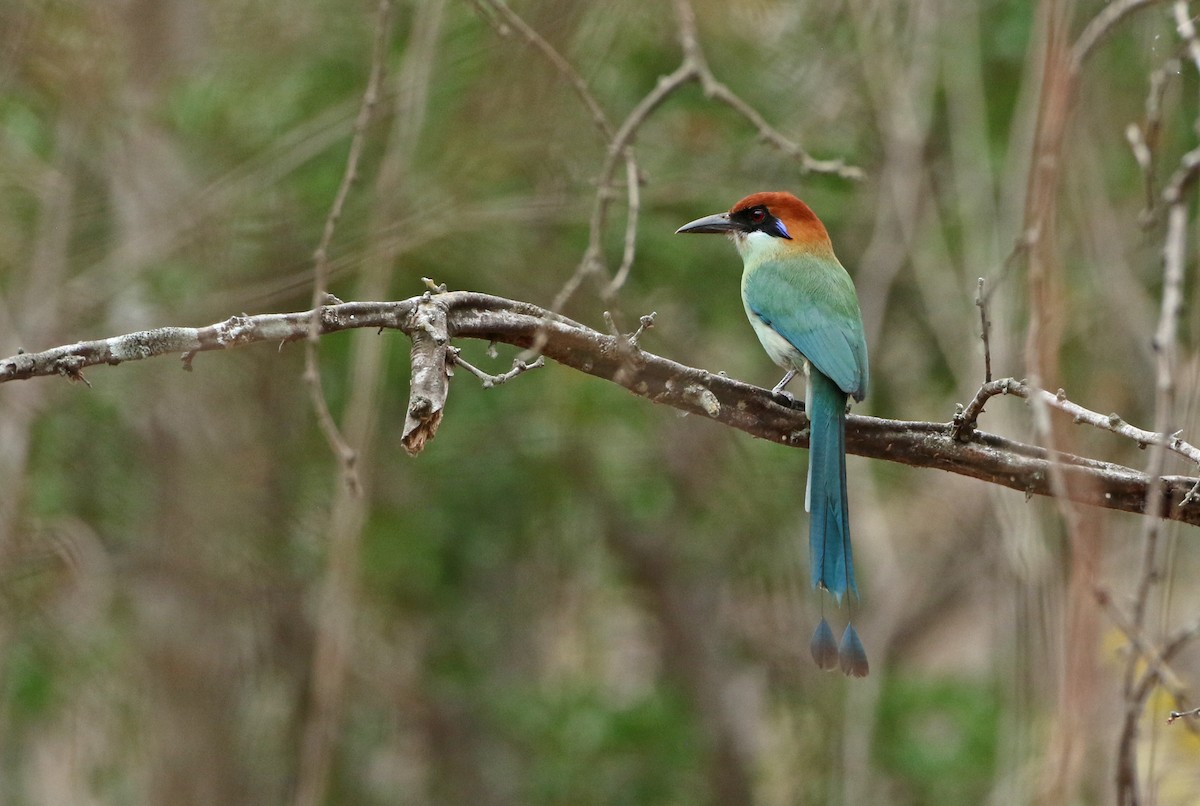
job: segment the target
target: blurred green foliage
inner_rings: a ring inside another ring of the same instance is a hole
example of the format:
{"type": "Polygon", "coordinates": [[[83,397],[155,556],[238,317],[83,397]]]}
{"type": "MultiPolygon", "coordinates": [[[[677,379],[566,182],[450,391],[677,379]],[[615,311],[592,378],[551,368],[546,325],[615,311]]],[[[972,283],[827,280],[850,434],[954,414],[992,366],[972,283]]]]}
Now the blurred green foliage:
{"type": "MultiPolygon", "coordinates": [[[[398,439],[407,399],[407,344],[395,334],[338,334],[320,344],[323,392],[339,422],[359,391],[351,369],[369,338],[386,340],[376,422],[365,445],[366,518],[355,554],[354,622],[326,803],[617,804],[1034,802],[1028,767],[1045,763],[1038,726],[1055,713],[1060,645],[1027,637],[1056,634],[1062,615],[1057,527],[1043,528],[1048,507],[947,474],[849,459],[863,602],[841,610],[808,589],[803,516],[804,455],[651,404],[610,384],[552,365],[488,391],[459,371],[437,439],[412,460],[398,439]],[[850,611],[871,652],[872,678],[858,684],[811,669],[806,637],[823,613],[840,628],[850,611]]],[[[0,389],[0,802],[263,803],[288,801],[306,772],[301,761],[328,570],[330,509],[341,480],[303,385],[300,347],[199,355],[191,375],[163,360],[88,371],[91,388],[43,379],[0,389]]],[[[820,213],[862,294],[872,346],[872,392],[860,411],[895,418],[946,421],[982,378],[974,297],[979,275],[994,289],[996,374],[1022,375],[1026,293],[1021,269],[1004,260],[1019,231],[1042,35],[1025,2],[694,3],[701,42],[715,75],[811,154],[861,166],[863,182],[804,173],[739,115],[687,85],[648,118],[635,139],[643,181],[634,271],[613,301],[586,282],[564,313],[602,329],[606,309],[629,331],[644,312],[659,312],[643,348],[765,386],[778,379],[743,318],[735,252],[719,239],[675,239],[675,227],[757,190],[793,189],[820,213]]],[[[138,0],[112,7],[67,0],[20,0],[0,8],[0,355],[168,324],[201,325],[239,313],[308,308],[313,255],[345,168],[354,117],[369,73],[374,4],[138,0]]],[[[547,305],[578,266],[607,144],[562,76],[510,29],[498,34],[487,3],[412,1],[394,5],[384,88],[330,253],[334,294],[355,300],[372,268],[382,265],[391,299],[421,294],[421,278],[547,305]],[[432,65],[408,57],[430,36],[432,65]]],[[[1174,53],[1173,28],[1161,8],[1127,20],[1089,63],[1067,165],[1061,228],[1072,323],[1061,355],[1073,398],[1137,421],[1150,417],[1148,337],[1157,307],[1158,243],[1135,223],[1145,192],[1121,133],[1143,110],[1148,75],[1174,53]]],[[[576,67],[615,127],[681,58],[670,4],[513,1],[511,7],[576,67]]],[[[1190,73],[1164,95],[1163,165],[1192,145],[1196,79],[1190,73]]],[[[987,427],[1028,438],[1027,412],[996,400],[987,427]]],[[[619,192],[602,242],[608,264],[620,262],[626,209],[619,192]]],[[[493,373],[507,370],[515,351],[459,343],[469,361],[493,373]]],[[[1136,448],[1098,441],[1102,457],[1141,466],[1136,448]]],[[[1086,758],[1106,773],[1107,733],[1097,728],[1086,758]]],[[[1079,785],[1082,803],[1106,802],[1100,773],[1079,785]]],[[[1120,541],[1107,562],[1128,567],[1133,541],[1120,541]]]]}
{"type": "Polygon", "coordinates": [[[921,803],[971,803],[986,798],[991,788],[999,747],[1001,698],[991,684],[973,685],[968,681],[925,679],[903,675],[889,678],[880,700],[880,730],[876,741],[881,765],[895,776],[897,789],[904,792],[904,801],[921,803]]]}

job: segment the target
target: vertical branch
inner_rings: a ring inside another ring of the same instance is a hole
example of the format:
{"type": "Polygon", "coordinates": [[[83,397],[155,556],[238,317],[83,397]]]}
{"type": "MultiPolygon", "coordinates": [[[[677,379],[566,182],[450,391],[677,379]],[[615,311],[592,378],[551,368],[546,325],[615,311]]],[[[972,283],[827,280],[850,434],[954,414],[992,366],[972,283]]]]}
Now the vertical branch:
{"type": "Polygon", "coordinates": [[[990,338],[991,322],[988,313],[988,298],[985,292],[985,280],[981,276],[978,280],[977,293],[975,303],[980,312],[981,339],[984,353],[985,383],[990,383],[992,379],[992,372],[990,338]]]}
{"type": "MultiPolygon", "coordinates": [[[[1184,155],[1163,191],[1162,200],[1167,210],[1167,227],[1163,250],[1163,287],[1158,322],[1152,343],[1155,357],[1155,404],[1154,431],[1169,434],[1175,406],[1175,355],[1179,313],[1183,302],[1183,281],[1187,255],[1188,193],[1200,172],[1200,150],[1199,146],[1184,155]]],[[[1141,650],[1129,652],[1122,681],[1124,705],[1123,723],[1118,746],[1116,782],[1119,803],[1123,806],[1136,806],[1141,800],[1137,767],[1139,723],[1155,679],[1141,672],[1144,654],[1141,650]]],[[[1160,502],[1166,451],[1166,445],[1159,441],[1151,446],[1147,462],[1147,473],[1150,479],[1145,520],[1142,532],[1143,550],[1141,574],[1134,598],[1130,634],[1147,634],[1149,602],[1153,591],[1162,578],[1158,555],[1165,513],[1152,502],[1160,502]]],[[[1172,5],[1176,27],[1190,61],[1200,72],[1200,41],[1187,2],[1179,0],[1172,5]]],[[[1153,80],[1147,106],[1147,126],[1156,125],[1164,76],[1153,80]]],[[[1144,157],[1147,188],[1152,187],[1149,173],[1152,163],[1144,157]]]]}
{"type": "MultiPolygon", "coordinates": [[[[0,336],[6,340],[19,338],[39,342],[50,338],[65,312],[62,285],[68,273],[71,241],[75,234],[77,180],[71,164],[76,158],[78,128],[74,120],[66,119],[55,126],[55,161],[47,164],[37,178],[37,223],[33,240],[30,266],[25,278],[26,285],[23,289],[13,282],[11,307],[4,296],[5,288],[0,288],[0,336]]],[[[28,468],[33,426],[46,401],[46,394],[39,389],[15,392],[0,402],[0,477],[6,479],[5,504],[0,507],[0,553],[12,547],[29,482],[28,468]]]]}
{"type": "MultiPolygon", "coordinates": [[[[1163,286],[1158,322],[1152,343],[1155,357],[1155,404],[1154,431],[1163,434],[1170,432],[1175,400],[1175,350],[1187,249],[1188,204],[1186,196],[1200,172],[1200,147],[1184,155],[1162,193],[1162,200],[1167,210],[1167,227],[1163,250],[1163,286]]],[[[1141,802],[1137,764],[1140,719],[1156,678],[1140,670],[1146,654],[1139,649],[1129,653],[1122,680],[1124,711],[1118,749],[1116,781],[1118,801],[1123,806],[1135,806],[1141,802]]],[[[1147,517],[1142,530],[1143,550],[1141,573],[1135,595],[1128,634],[1146,635],[1149,603],[1154,588],[1161,581],[1158,554],[1165,513],[1153,503],[1161,500],[1166,451],[1166,445],[1159,441],[1151,446],[1147,462],[1147,473],[1150,479],[1146,510],[1147,517]]],[[[1172,7],[1178,33],[1194,66],[1200,71],[1200,42],[1187,2],[1177,0],[1172,7]]],[[[1147,126],[1157,125],[1164,74],[1152,80],[1151,92],[1147,102],[1147,126]]],[[[1150,174],[1152,163],[1147,155],[1138,160],[1146,176],[1147,188],[1152,188],[1150,174]]],[[[1156,129],[1148,129],[1147,138],[1156,133],[1156,129]]]]}
{"type": "MultiPolygon", "coordinates": [[[[1153,0],[1116,0],[1091,19],[1072,46],[1066,46],[1074,10],[1074,0],[1044,0],[1041,6],[1046,39],[1040,99],[1026,200],[1023,241],[1026,245],[1030,315],[1025,349],[1028,372],[1035,384],[1049,389],[1058,386],[1060,345],[1068,311],[1068,301],[1057,252],[1058,195],[1063,165],[1063,145],[1084,63],[1102,40],[1127,16],[1152,4],[1153,0]]],[[[1065,670],[1067,683],[1060,687],[1060,732],[1055,736],[1042,793],[1047,799],[1058,802],[1072,800],[1078,787],[1086,737],[1081,723],[1082,707],[1091,697],[1086,685],[1094,670],[1093,646],[1099,637],[1092,600],[1102,524],[1092,511],[1082,512],[1067,500],[1079,493],[1069,489],[1060,465],[1051,463],[1050,481],[1066,527],[1071,553],[1071,570],[1068,578],[1065,670]]],[[[1055,429],[1045,404],[1034,404],[1033,415],[1042,444],[1051,450],[1072,452],[1070,433],[1055,429]]],[[[1153,567],[1153,538],[1147,540],[1147,568],[1153,567]]],[[[1118,791],[1131,794],[1136,803],[1136,780],[1131,778],[1130,788],[1118,791]]],[[[1147,570],[1142,582],[1147,584],[1154,572],[1147,570]]],[[[1127,713],[1136,706],[1127,696],[1127,713]]],[[[1170,405],[1160,394],[1158,405],[1170,405]]],[[[1156,479],[1161,475],[1161,449],[1156,479]]]]}
{"type": "Polygon", "coordinates": [[[627,217],[622,260],[611,281],[604,291],[604,299],[610,299],[616,295],[627,279],[635,258],[636,252],[637,226],[640,213],[640,179],[638,165],[631,155],[626,159],[627,217]]]}
{"type": "MultiPolygon", "coordinates": [[[[1063,146],[1072,115],[1083,64],[1095,47],[1123,17],[1146,3],[1117,1],[1090,21],[1072,47],[1069,38],[1075,7],[1073,0],[1044,0],[1040,8],[1045,40],[1041,87],[1023,224],[1023,239],[1027,264],[1029,321],[1025,346],[1027,372],[1038,384],[1050,389],[1060,385],[1059,352],[1069,312],[1069,301],[1058,251],[1058,204],[1065,157],[1063,146]]],[[[1050,802],[1069,802],[1079,795],[1091,739],[1084,720],[1095,693],[1095,647],[1099,639],[1099,621],[1092,595],[1101,558],[1103,523],[1092,511],[1082,511],[1068,500],[1078,495],[1056,461],[1050,465],[1050,482],[1066,531],[1070,551],[1066,593],[1062,673],[1058,680],[1057,727],[1051,738],[1038,798],[1050,802]]],[[[1073,451],[1071,433],[1055,427],[1048,405],[1034,404],[1033,418],[1040,442],[1051,451],[1073,451]]]]}
{"type": "Polygon", "coordinates": [[[474,0],[481,9],[493,11],[505,25],[510,26],[532,47],[542,54],[570,85],[588,111],[597,129],[608,146],[608,155],[598,183],[589,230],[589,241],[584,254],[575,271],[560,290],[550,309],[559,312],[579,288],[585,278],[603,271],[604,265],[601,240],[612,200],[615,196],[614,179],[616,154],[624,161],[626,178],[627,215],[622,262],[603,290],[602,296],[607,300],[615,296],[627,279],[636,255],[637,224],[640,213],[640,188],[641,176],[629,135],[620,135],[580,74],[551,44],[501,0],[474,0]]]}
{"type": "Polygon", "coordinates": [[[1150,76],[1150,85],[1144,105],[1144,123],[1140,126],[1131,122],[1127,128],[1126,136],[1135,160],[1143,173],[1143,183],[1146,200],[1142,218],[1144,224],[1152,221],[1158,202],[1155,179],[1156,157],[1162,130],[1162,111],[1163,97],[1171,75],[1178,73],[1180,63],[1179,59],[1170,59],[1165,66],[1152,72],[1150,76]]]}
{"type": "Polygon", "coordinates": [[[304,377],[318,424],[330,447],[341,462],[346,483],[357,495],[360,485],[356,469],[356,451],[344,438],[329,409],[320,375],[318,357],[320,309],[327,302],[329,270],[328,251],[351,189],[358,177],[358,166],[365,144],[367,130],[377,103],[383,78],[390,27],[391,0],[380,0],[377,9],[370,72],[355,122],[344,172],[333,202],[326,218],[321,238],[314,254],[314,276],[312,298],[313,316],[305,349],[305,364],[304,377]]]}
{"type": "MultiPolygon", "coordinates": [[[[1053,389],[1058,381],[1058,350],[1067,315],[1065,294],[1057,252],[1057,209],[1063,157],[1062,147],[1076,84],[1074,71],[1069,68],[1067,40],[1073,4],[1068,0],[1044,0],[1040,7],[1046,43],[1043,55],[1041,88],[1023,225],[1027,247],[1026,252],[1030,316],[1025,349],[1027,368],[1033,385],[1053,389]]],[[[1040,434],[1050,448],[1057,448],[1052,425],[1044,411],[1035,409],[1040,434]]]]}
{"type": "MultiPolygon", "coordinates": [[[[1062,166],[1062,147],[1075,84],[1074,77],[1067,67],[1067,40],[1073,6],[1068,0],[1045,0],[1039,5],[1044,41],[1041,86],[1023,223],[1028,289],[1029,322],[1025,342],[1026,371],[1037,386],[1058,386],[1058,351],[1067,315],[1067,304],[1057,252],[1057,205],[1062,166]]],[[[1064,635],[1063,662],[1056,682],[1058,695],[1056,728],[1049,739],[1038,785],[1038,801],[1069,802],[1078,785],[1080,765],[1080,696],[1087,697],[1074,683],[1064,683],[1065,671],[1076,666],[1067,655],[1080,645],[1069,635],[1064,635]]],[[[1067,583],[1066,633],[1078,583],[1078,568],[1074,565],[1088,540],[1080,535],[1081,522],[1075,507],[1069,502],[1066,478],[1057,464],[1051,464],[1050,480],[1060,514],[1066,526],[1072,561],[1067,583]]],[[[1031,414],[1040,443],[1052,451],[1066,450],[1067,436],[1056,432],[1048,406],[1034,403],[1031,414]]]]}
{"type": "MultiPolygon", "coordinates": [[[[365,520],[365,481],[362,493],[342,483],[335,490],[329,530],[328,561],[319,597],[312,664],[309,716],[303,727],[295,797],[296,806],[316,806],[327,799],[337,741],[341,728],[349,669],[353,659],[357,612],[362,528],[365,520]]],[[[389,285],[393,244],[380,235],[397,220],[411,161],[423,126],[436,49],[441,33],[445,0],[436,0],[418,5],[403,66],[397,75],[396,108],[389,140],[376,182],[369,245],[356,293],[367,300],[382,297],[389,285]]],[[[388,340],[368,331],[355,332],[345,420],[346,436],[359,450],[358,468],[367,468],[377,422],[388,340]]],[[[381,14],[379,23],[384,24],[387,14],[381,14]]],[[[386,58],[384,49],[377,58],[386,58]]]]}
{"type": "MultiPolygon", "coordinates": [[[[689,0],[673,0],[677,26],[676,36],[683,55],[679,66],[669,74],[660,77],[656,85],[632,109],[620,126],[613,130],[579,75],[549,44],[518,17],[500,0],[476,0],[477,4],[485,3],[547,57],[572,85],[583,100],[600,130],[607,138],[607,151],[597,182],[589,224],[588,244],[578,265],[551,303],[550,310],[560,312],[588,278],[608,274],[602,242],[612,204],[617,195],[616,171],[619,161],[625,164],[626,221],[622,262],[601,288],[601,297],[608,302],[615,296],[628,278],[636,253],[637,224],[640,212],[640,173],[633,147],[638,131],[658,108],[681,87],[693,82],[699,83],[707,96],[729,106],[753,125],[762,139],[799,162],[803,171],[827,173],[850,179],[862,178],[862,171],[839,160],[820,160],[813,157],[801,146],[774,129],[760,113],[716,78],[707,63],[698,38],[695,13],[689,0]]],[[[530,352],[538,352],[536,343],[530,352]]]]}
{"type": "MultiPolygon", "coordinates": [[[[1200,172],[1200,147],[1186,153],[1163,193],[1163,201],[1167,208],[1167,228],[1163,252],[1163,287],[1159,319],[1153,341],[1155,356],[1155,408],[1154,431],[1165,434],[1170,432],[1175,400],[1175,350],[1187,248],[1188,205],[1186,194],[1200,172]]],[[[1147,495],[1147,517],[1144,522],[1142,567],[1133,605],[1130,629],[1139,634],[1147,633],[1148,605],[1154,588],[1161,580],[1158,556],[1164,512],[1152,502],[1160,502],[1166,451],[1164,442],[1151,444],[1147,464],[1150,486],[1147,495]]],[[[1126,663],[1123,678],[1124,715],[1118,750],[1117,779],[1118,801],[1125,806],[1133,806],[1140,802],[1137,765],[1137,745],[1139,720],[1152,687],[1139,685],[1143,655],[1132,650],[1126,663]]],[[[1176,3],[1176,16],[1189,24],[1185,3],[1176,3]]]]}

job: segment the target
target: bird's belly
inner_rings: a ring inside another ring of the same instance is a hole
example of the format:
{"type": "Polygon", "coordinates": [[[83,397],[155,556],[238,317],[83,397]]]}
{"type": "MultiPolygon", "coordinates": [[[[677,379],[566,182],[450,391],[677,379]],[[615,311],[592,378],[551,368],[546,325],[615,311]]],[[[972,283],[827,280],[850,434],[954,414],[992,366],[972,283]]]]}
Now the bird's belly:
{"type": "Polygon", "coordinates": [[[749,320],[764,349],[773,362],[787,370],[795,369],[800,371],[805,369],[806,359],[791,343],[768,325],[756,314],[751,311],[747,310],[749,320]]]}

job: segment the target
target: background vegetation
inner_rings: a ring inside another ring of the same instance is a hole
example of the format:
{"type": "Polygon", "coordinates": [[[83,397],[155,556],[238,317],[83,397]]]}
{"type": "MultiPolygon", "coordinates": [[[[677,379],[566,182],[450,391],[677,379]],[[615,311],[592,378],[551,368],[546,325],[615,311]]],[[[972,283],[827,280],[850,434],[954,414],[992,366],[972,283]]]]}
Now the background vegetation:
{"type": "MultiPolygon", "coordinates": [[[[804,455],[634,398],[617,387],[553,365],[488,391],[460,371],[437,439],[414,461],[399,444],[407,392],[407,341],[371,332],[326,337],[319,347],[324,397],[359,455],[364,504],[355,506],[305,392],[303,347],[202,354],[189,375],[161,360],[87,372],[91,386],[41,379],[0,388],[0,803],[937,803],[1115,802],[1123,769],[1125,802],[1194,803],[1197,744],[1186,723],[1164,724],[1200,672],[1193,579],[1200,559],[1181,526],[1077,509],[935,471],[849,459],[861,601],[854,614],[874,667],[863,682],[817,672],[806,647],[822,603],[805,582],[804,455]],[[1168,670],[1153,648],[1176,636],[1168,670]]],[[[1177,25],[1197,4],[932,0],[757,3],[513,0],[511,9],[574,67],[614,127],[681,61],[681,14],[691,8],[711,73],[811,155],[860,167],[861,181],[815,170],[762,140],[753,123],[691,82],[671,94],[636,131],[641,185],[635,263],[614,298],[588,278],[563,311],[602,330],[606,309],[628,330],[651,309],[659,316],[641,345],[664,356],[768,386],[778,379],[741,312],[736,254],[718,239],[672,237],[675,227],[761,189],[796,191],[822,216],[859,288],[871,351],[872,390],[859,413],[947,422],[984,380],[975,284],[988,278],[995,375],[1036,375],[1087,407],[1155,427],[1155,355],[1165,223],[1145,210],[1197,136],[1197,70],[1177,25]],[[1099,12],[1127,8],[1082,64],[1050,195],[1058,205],[1035,246],[1050,245],[1059,296],[1031,297],[1031,170],[1056,36],[1072,43],[1099,12]],[[1034,347],[1059,365],[1030,368],[1029,324],[1047,312],[1061,326],[1034,347]],[[1147,172],[1125,139],[1132,123],[1153,152],[1147,172]]],[[[0,5],[0,356],[167,324],[202,325],[239,313],[309,308],[315,251],[342,177],[379,30],[374,3],[150,0],[18,0],[0,5]]],[[[420,278],[550,306],[581,261],[608,140],[563,75],[490,0],[410,0],[385,15],[381,82],[357,175],[329,248],[332,292],[345,299],[408,298],[425,290],[420,278]]],[[[1196,440],[1195,249],[1190,248],[1168,427],[1196,440]]],[[[1136,444],[1059,422],[1078,453],[1145,468],[1136,444]]],[[[1046,437],[1021,401],[996,398],[980,427],[1035,443],[1046,437]]],[[[612,214],[599,243],[611,268],[625,249],[623,167],[619,160],[612,214]]],[[[514,351],[463,342],[464,356],[489,372],[508,369],[514,351]]]]}

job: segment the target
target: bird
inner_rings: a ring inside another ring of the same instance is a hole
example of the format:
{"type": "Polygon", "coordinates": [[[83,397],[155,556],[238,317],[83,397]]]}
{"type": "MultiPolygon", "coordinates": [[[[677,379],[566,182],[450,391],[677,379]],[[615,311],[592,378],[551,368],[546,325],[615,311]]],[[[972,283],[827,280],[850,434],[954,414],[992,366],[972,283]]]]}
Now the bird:
{"type": "MultiPolygon", "coordinates": [[[[865,335],[855,285],[835,254],[826,228],[809,206],[790,192],[756,192],[738,201],[728,211],[703,217],[679,227],[676,234],[723,234],[730,237],[742,259],[741,294],[745,312],[767,355],[787,373],[771,392],[777,397],[800,371],[806,375],[805,410],[810,423],[810,454],[804,508],[810,513],[809,542],[812,585],[831,593],[839,604],[847,592],[858,598],[850,538],[845,451],[845,426],[848,398],[861,401],[867,393],[869,370],[865,335]]],[[[840,668],[847,676],[862,677],[869,673],[868,659],[858,634],[848,622],[839,644],[823,616],[810,641],[810,651],[820,669],[840,668]]]]}

